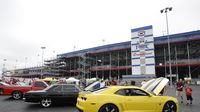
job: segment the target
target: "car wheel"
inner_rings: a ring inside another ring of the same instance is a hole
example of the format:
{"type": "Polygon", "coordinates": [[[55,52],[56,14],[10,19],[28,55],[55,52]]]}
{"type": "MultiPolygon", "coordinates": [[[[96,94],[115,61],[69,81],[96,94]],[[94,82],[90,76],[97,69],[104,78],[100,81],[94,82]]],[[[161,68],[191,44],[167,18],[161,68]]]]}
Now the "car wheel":
{"type": "Polygon", "coordinates": [[[103,105],[100,109],[99,112],[119,112],[117,107],[115,105],[111,104],[107,104],[103,105]]]}
{"type": "Polygon", "coordinates": [[[41,100],[41,106],[46,107],[47,107],[51,106],[52,102],[51,99],[45,98],[41,100]]]}
{"type": "Polygon", "coordinates": [[[175,103],[173,101],[169,101],[166,103],[165,104],[163,108],[163,111],[161,112],[176,112],[177,108],[175,103]]]}
{"type": "Polygon", "coordinates": [[[4,94],[3,93],[3,89],[1,87],[0,89],[0,95],[4,94]]]}
{"type": "Polygon", "coordinates": [[[22,93],[19,91],[14,91],[12,95],[13,99],[17,100],[22,98],[22,93]]]}

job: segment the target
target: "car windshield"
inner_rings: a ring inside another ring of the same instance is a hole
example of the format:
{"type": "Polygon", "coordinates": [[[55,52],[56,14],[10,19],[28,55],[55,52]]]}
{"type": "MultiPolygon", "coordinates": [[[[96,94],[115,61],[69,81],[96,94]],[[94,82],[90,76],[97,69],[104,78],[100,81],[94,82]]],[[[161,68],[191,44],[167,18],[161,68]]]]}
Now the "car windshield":
{"type": "Polygon", "coordinates": [[[43,90],[45,91],[48,90],[54,86],[55,85],[51,85],[47,87],[43,90]]]}
{"type": "Polygon", "coordinates": [[[0,82],[2,85],[8,86],[10,85],[4,82],[0,82]]]}

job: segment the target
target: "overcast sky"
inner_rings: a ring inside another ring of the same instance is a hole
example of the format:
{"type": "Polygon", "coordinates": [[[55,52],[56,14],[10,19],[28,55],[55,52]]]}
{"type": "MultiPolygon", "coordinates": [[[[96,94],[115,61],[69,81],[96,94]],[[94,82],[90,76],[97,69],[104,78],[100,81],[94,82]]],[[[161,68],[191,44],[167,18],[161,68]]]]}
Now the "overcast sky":
{"type": "Polygon", "coordinates": [[[189,31],[200,30],[200,0],[0,0],[0,66],[1,72],[4,62],[6,68],[9,69],[28,67],[35,66],[41,64],[42,58],[42,52],[41,47],[45,45],[44,56],[45,59],[53,57],[57,54],[65,53],[73,51],[75,46],[76,46],[75,50],[79,50],[103,45],[104,44],[109,44],[127,41],[131,41],[131,29],[149,25],[153,25],[154,36],[159,36],[163,35],[163,31],[166,31],[166,24],[165,15],[160,13],[160,10],[168,6],[172,6],[173,10],[168,13],[170,34],[180,33],[189,31]],[[105,39],[105,42],[101,41],[105,39]],[[5,58],[8,61],[4,61],[5,58]]]}

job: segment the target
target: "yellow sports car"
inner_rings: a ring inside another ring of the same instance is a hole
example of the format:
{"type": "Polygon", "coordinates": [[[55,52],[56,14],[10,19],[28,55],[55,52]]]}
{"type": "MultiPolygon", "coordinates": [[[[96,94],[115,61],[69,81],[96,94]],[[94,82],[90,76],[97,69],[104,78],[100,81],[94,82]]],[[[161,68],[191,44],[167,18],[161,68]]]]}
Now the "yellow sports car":
{"type": "Polygon", "coordinates": [[[178,106],[178,102],[176,98],[169,96],[161,96],[160,94],[163,89],[168,82],[169,80],[165,78],[156,78],[158,79],[153,79],[145,83],[142,87],[130,86],[109,86],[98,90],[91,93],[80,93],[78,98],[77,99],[77,103],[76,105],[79,111],[80,112],[178,112],[179,107],[178,106]]]}

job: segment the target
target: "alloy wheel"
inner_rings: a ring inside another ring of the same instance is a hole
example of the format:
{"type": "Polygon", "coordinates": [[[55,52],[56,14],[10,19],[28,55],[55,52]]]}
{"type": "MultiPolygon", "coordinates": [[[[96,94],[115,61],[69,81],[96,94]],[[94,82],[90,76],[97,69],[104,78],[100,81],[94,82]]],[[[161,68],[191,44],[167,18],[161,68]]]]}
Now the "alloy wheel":
{"type": "Polygon", "coordinates": [[[47,107],[51,106],[52,102],[51,99],[48,99],[46,98],[41,100],[41,104],[43,107],[47,107]]]}
{"type": "Polygon", "coordinates": [[[104,105],[104,106],[100,108],[99,112],[118,112],[118,108],[114,105],[110,104],[108,104],[104,105]]]}
{"type": "Polygon", "coordinates": [[[177,108],[175,103],[171,101],[170,101],[166,103],[163,108],[163,112],[176,112],[176,110],[177,108]]]}
{"type": "Polygon", "coordinates": [[[22,98],[22,93],[18,91],[17,91],[13,92],[13,93],[12,97],[17,100],[22,98]]]}

